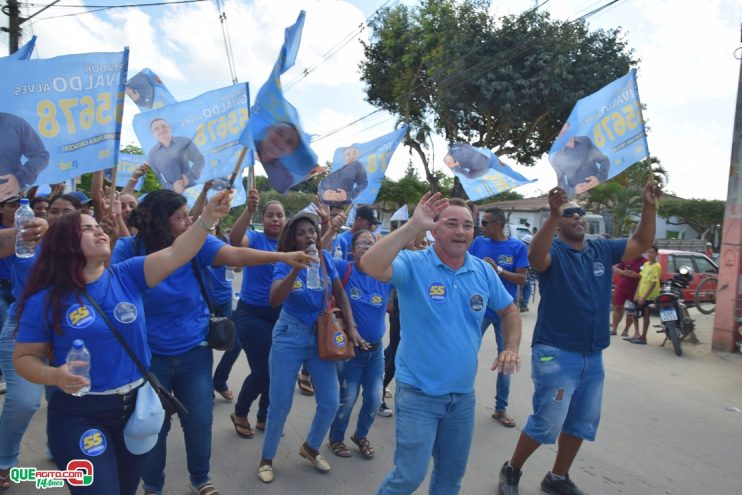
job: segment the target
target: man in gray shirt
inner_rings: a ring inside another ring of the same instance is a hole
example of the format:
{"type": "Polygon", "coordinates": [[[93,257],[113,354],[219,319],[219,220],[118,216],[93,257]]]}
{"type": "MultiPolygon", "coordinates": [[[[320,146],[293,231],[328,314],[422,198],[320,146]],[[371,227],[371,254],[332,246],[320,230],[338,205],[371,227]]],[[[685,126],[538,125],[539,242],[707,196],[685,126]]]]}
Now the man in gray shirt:
{"type": "Polygon", "coordinates": [[[174,137],[169,123],[161,118],[155,118],[151,124],[151,130],[158,143],[148,152],[148,162],[157,176],[163,188],[170,189],[182,194],[186,187],[195,183],[201,175],[205,161],[203,156],[192,140],[186,137],[174,137]]]}

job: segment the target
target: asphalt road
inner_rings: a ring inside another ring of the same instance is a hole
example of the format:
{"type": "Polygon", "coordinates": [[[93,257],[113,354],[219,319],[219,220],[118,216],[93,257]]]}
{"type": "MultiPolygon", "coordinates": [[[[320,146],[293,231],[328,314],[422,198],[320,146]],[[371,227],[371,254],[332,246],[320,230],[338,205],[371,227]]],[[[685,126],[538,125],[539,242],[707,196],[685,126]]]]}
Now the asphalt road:
{"type": "MultiPolygon", "coordinates": [[[[669,344],[661,348],[662,337],[650,330],[649,346],[633,345],[616,337],[604,354],[607,374],[601,426],[596,443],[585,443],[570,473],[573,480],[590,494],[678,494],[731,495],[741,493],[742,413],[727,410],[742,406],[742,355],[710,352],[712,318],[691,310],[698,323],[699,345],[684,345],[685,356],[676,358],[669,344]]],[[[268,486],[258,482],[255,473],[262,445],[262,432],[250,440],[237,437],[228,417],[234,406],[218,397],[214,405],[211,479],[222,494],[291,494],[320,495],[373,493],[392,465],[394,445],[394,418],[378,417],[369,436],[377,456],[372,460],[364,460],[353,445],[353,458],[336,458],[324,445],[321,452],[331,463],[332,471],[323,476],[297,454],[314,412],[314,399],[297,393],[275,461],[276,481],[268,486]]],[[[475,438],[463,487],[462,494],[494,494],[500,465],[509,457],[531,409],[530,342],[536,315],[534,305],[531,312],[523,313],[524,335],[521,351],[525,366],[512,380],[509,412],[517,420],[517,427],[508,429],[491,420],[496,376],[488,370],[495,355],[495,340],[491,329],[485,337],[481,350],[477,385],[478,401],[475,438]]],[[[189,494],[182,430],[175,423],[169,437],[169,453],[165,494],[189,494]]],[[[45,412],[43,404],[23,440],[20,466],[54,467],[45,455],[45,412]]],[[[540,494],[539,482],[553,462],[554,446],[542,446],[526,464],[520,486],[522,495],[540,494]]],[[[236,394],[249,369],[243,353],[228,380],[236,394]]],[[[27,484],[12,486],[10,494],[38,493],[27,484]]],[[[427,481],[416,493],[427,493],[427,481]]]]}

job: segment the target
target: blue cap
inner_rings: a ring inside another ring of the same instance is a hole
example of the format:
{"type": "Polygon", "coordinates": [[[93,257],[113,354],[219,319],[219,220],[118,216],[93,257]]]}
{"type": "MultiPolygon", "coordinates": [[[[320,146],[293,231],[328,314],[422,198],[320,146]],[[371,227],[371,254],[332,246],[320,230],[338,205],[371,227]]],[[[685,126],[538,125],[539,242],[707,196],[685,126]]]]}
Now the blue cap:
{"type": "Polygon", "coordinates": [[[124,427],[124,440],[128,451],[136,455],[141,455],[150,451],[156,444],[165,419],[165,413],[158,395],[147,381],[138,389],[135,408],[124,427]]]}
{"type": "Polygon", "coordinates": [[[68,193],[68,194],[77,198],[80,202],[80,203],[84,205],[89,203],[91,200],[84,192],[80,191],[73,191],[68,193]]]}

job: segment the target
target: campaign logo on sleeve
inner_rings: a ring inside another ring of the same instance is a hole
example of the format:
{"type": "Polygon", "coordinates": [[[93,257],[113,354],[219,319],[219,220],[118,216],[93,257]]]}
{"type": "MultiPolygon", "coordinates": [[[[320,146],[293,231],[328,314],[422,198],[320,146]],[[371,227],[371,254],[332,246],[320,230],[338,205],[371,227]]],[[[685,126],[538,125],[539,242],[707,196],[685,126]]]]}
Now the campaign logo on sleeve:
{"type": "Polygon", "coordinates": [[[441,302],[446,299],[447,295],[447,290],[444,284],[437,282],[433,282],[428,289],[428,294],[431,300],[435,302],[441,302]]]}
{"type": "Polygon", "coordinates": [[[76,329],[80,329],[90,326],[95,320],[95,314],[90,307],[83,304],[75,304],[70,307],[66,315],[66,320],[68,325],[76,329]]]}
{"type": "Polygon", "coordinates": [[[137,318],[137,309],[135,305],[131,303],[127,302],[119,302],[114,309],[114,315],[115,319],[121,323],[126,324],[134,322],[137,318]]]}
{"type": "Polygon", "coordinates": [[[82,434],[79,444],[81,451],[85,454],[92,457],[101,455],[105,452],[107,445],[106,438],[102,431],[95,429],[89,429],[82,434]]]}

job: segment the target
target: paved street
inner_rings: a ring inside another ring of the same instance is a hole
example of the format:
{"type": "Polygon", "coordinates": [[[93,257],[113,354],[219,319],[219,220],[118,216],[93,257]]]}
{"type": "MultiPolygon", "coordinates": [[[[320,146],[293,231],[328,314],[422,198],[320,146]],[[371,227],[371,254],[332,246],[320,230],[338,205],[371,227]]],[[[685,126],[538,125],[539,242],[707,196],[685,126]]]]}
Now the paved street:
{"type": "MultiPolygon", "coordinates": [[[[570,474],[577,484],[591,494],[679,494],[730,495],[740,493],[740,456],[742,452],[742,413],[724,410],[733,404],[742,409],[742,355],[710,353],[710,338],[713,318],[691,310],[698,323],[701,345],[684,345],[685,356],[677,358],[669,345],[660,349],[661,337],[650,330],[650,345],[634,345],[615,337],[605,356],[607,377],[602,421],[597,443],[585,443],[570,474]]],[[[391,465],[394,445],[394,419],[378,417],[369,437],[376,452],[375,460],[364,460],[353,445],[353,458],[337,459],[324,445],[322,451],[333,467],[328,475],[319,474],[297,454],[314,412],[314,400],[296,392],[292,411],[275,462],[276,482],[264,486],[255,476],[262,443],[262,432],[249,440],[237,437],[228,417],[234,407],[219,397],[214,404],[212,479],[223,494],[372,494],[391,465]]],[[[512,381],[509,413],[516,418],[517,428],[507,429],[490,419],[496,376],[488,370],[495,355],[495,340],[491,329],[483,341],[477,382],[478,404],[475,438],[462,494],[495,494],[498,469],[509,456],[530,411],[530,342],[536,314],[534,304],[531,312],[523,314],[524,340],[521,349],[525,365],[512,381]]],[[[182,432],[176,423],[170,433],[166,494],[189,494],[182,432]]],[[[41,408],[23,441],[21,459],[22,466],[53,467],[45,457],[45,411],[41,408]]],[[[555,450],[550,446],[540,448],[525,467],[520,493],[524,495],[540,494],[539,481],[551,466],[555,450]]],[[[236,394],[248,368],[242,354],[228,382],[236,394]]],[[[36,493],[30,486],[13,486],[10,493],[36,493]]],[[[428,493],[426,483],[417,493],[428,493]]]]}

